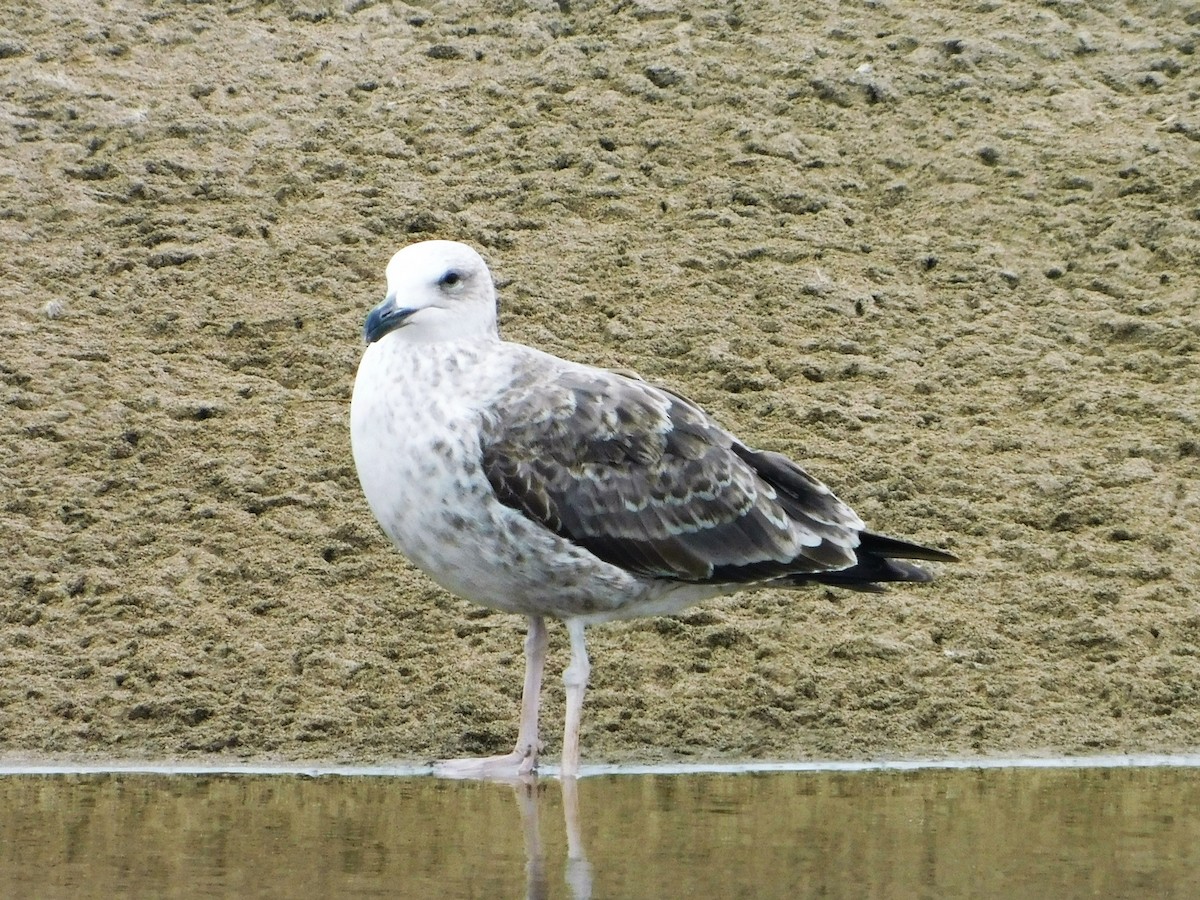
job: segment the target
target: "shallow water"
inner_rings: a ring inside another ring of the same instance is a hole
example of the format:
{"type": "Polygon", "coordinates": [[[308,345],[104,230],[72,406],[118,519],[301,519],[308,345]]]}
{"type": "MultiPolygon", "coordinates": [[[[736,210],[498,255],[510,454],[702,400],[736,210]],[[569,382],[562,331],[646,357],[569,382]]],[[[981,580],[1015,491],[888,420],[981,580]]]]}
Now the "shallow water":
{"type": "Polygon", "coordinates": [[[0,897],[319,897],[714,897],[1193,897],[1200,888],[1200,768],[1127,766],[1116,768],[997,768],[682,774],[597,775],[566,784],[547,778],[532,786],[453,782],[424,777],[309,776],[293,774],[12,774],[0,778],[0,897]]]}

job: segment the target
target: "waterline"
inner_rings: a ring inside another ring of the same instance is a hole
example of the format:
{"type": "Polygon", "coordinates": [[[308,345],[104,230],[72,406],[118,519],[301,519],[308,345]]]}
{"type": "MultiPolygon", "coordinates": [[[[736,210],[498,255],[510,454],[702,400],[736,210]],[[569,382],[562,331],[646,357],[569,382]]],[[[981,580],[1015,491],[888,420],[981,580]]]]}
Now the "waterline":
{"type": "MultiPolygon", "coordinates": [[[[580,777],[615,776],[855,772],[998,769],[1200,768],[1200,753],[1181,754],[1127,754],[1056,757],[1047,756],[861,760],[757,761],[712,763],[592,764],[582,766],[580,777]]],[[[434,770],[430,764],[399,763],[372,765],[321,763],[224,761],[199,763],[190,761],[124,761],[86,762],[21,758],[0,760],[0,776],[57,775],[103,775],[124,774],[205,776],[216,775],[403,778],[433,776],[434,770]]],[[[558,777],[559,771],[556,765],[543,765],[538,772],[543,777],[558,777]]]]}

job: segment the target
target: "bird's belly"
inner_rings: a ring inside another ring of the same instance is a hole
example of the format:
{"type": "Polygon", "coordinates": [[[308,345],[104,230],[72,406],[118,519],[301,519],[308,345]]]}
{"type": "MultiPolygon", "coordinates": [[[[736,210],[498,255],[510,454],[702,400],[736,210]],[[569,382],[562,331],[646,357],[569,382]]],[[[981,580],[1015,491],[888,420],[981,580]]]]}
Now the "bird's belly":
{"type": "Polygon", "coordinates": [[[640,577],[606,562],[498,500],[481,464],[478,416],[468,383],[437,383],[454,377],[438,374],[431,362],[415,354],[403,364],[369,351],[362,361],[351,406],[351,435],[354,460],[365,497],[381,528],[407,558],[443,588],[469,601],[508,612],[597,621],[673,611],[725,590],[640,577]]]}
{"type": "Polygon", "coordinates": [[[498,505],[481,475],[483,485],[464,484],[451,477],[426,478],[421,482],[400,486],[371,504],[384,530],[406,557],[443,588],[474,603],[509,612],[567,617],[591,613],[613,612],[645,594],[645,582],[595,558],[592,554],[551,533],[517,511],[498,505]]]}
{"type": "Polygon", "coordinates": [[[384,532],[411,562],[446,590],[475,603],[508,612],[547,615],[560,618],[593,614],[602,619],[637,613],[624,609],[645,599],[650,583],[604,562],[521,513],[499,503],[478,461],[478,448],[468,439],[469,429],[458,428],[428,410],[414,410],[402,426],[380,427],[381,417],[371,415],[356,396],[351,422],[353,454],[364,494],[384,532]],[[429,416],[439,419],[433,429],[429,416]]]}

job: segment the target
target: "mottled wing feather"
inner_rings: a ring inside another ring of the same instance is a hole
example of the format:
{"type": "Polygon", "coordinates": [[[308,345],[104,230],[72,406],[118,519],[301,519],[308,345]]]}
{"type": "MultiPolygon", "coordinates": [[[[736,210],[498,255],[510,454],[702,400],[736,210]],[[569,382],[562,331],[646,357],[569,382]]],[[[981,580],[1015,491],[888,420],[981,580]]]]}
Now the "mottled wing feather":
{"type": "Polygon", "coordinates": [[[693,582],[752,582],[805,573],[842,569],[854,564],[861,520],[826,488],[781,455],[747,449],[684,398],[635,379],[598,369],[535,369],[518,378],[500,398],[481,431],[484,470],[499,500],[612,564],[646,576],[693,582]]]}

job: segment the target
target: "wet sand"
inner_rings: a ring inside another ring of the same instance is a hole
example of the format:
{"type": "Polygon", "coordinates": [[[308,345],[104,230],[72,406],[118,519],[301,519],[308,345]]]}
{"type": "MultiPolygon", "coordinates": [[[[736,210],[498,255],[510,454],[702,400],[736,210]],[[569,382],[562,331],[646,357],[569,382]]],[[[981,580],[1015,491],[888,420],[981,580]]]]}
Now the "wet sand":
{"type": "MultiPolygon", "coordinates": [[[[792,4],[556,3],[410,6],[366,1],[166,5],[66,2],[0,10],[0,535],[0,750],[23,756],[388,760],[500,751],[515,737],[523,622],[448,597],[406,566],[380,535],[360,495],[348,447],[347,410],[365,312],[382,296],[385,261],[404,242],[435,237],[468,241],[483,251],[500,281],[505,335],[586,362],[630,368],[684,391],[754,444],[800,458],[879,530],[949,548],[964,559],[930,584],[870,597],[835,591],[742,595],[674,617],[593,628],[584,761],[847,758],[1184,751],[1200,745],[1200,362],[1200,139],[1195,4],[792,4]]],[[[557,754],[563,691],[553,675],[544,693],[547,754],[557,754]]],[[[552,674],[566,662],[566,635],[552,629],[552,674]]]]}

